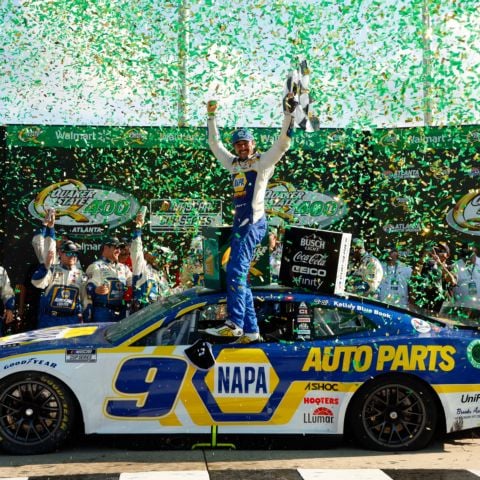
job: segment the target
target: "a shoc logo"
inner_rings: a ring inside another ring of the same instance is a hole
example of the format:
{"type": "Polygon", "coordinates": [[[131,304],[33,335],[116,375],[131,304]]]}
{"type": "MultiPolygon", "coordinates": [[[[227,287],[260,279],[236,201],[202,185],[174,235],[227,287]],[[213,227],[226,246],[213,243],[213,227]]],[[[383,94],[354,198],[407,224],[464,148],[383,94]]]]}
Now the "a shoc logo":
{"type": "Polygon", "coordinates": [[[279,382],[277,375],[264,352],[259,349],[232,349],[222,349],[216,360],[215,365],[205,376],[205,382],[212,395],[223,413],[258,413],[262,411],[279,382]]]}
{"type": "Polygon", "coordinates": [[[480,209],[480,190],[475,190],[464,195],[448,213],[446,219],[449,225],[456,230],[472,235],[480,236],[480,217],[479,213],[480,209]]]}

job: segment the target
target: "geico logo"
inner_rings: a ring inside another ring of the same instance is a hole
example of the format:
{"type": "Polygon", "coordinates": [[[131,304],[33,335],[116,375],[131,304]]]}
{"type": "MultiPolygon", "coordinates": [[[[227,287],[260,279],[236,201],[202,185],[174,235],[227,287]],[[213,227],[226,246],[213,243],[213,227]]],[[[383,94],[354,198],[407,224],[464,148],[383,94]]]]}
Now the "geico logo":
{"type": "Polygon", "coordinates": [[[270,374],[270,365],[215,365],[215,396],[269,396],[270,374]]]}
{"type": "Polygon", "coordinates": [[[318,405],[323,404],[338,405],[339,403],[339,399],[337,398],[325,397],[305,397],[304,400],[304,404],[314,404],[318,405]]]}
{"type": "Polygon", "coordinates": [[[372,347],[367,345],[357,346],[319,347],[310,348],[301,371],[310,371],[308,370],[331,372],[337,371],[350,372],[348,371],[365,372],[372,368],[378,371],[389,370],[412,371],[416,370],[425,371],[434,371],[438,370],[447,371],[453,370],[455,366],[455,357],[456,350],[453,346],[445,345],[383,345],[374,351],[372,347]]]}
{"type": "Polygon", "coordinates": [[[322,277],[326,277],[327,273],[327,271],[326,270],[312,267],[308,267],[304,266],[294,265],[291,270],[295,273],[305,274],[317,276],[322,277]]]}

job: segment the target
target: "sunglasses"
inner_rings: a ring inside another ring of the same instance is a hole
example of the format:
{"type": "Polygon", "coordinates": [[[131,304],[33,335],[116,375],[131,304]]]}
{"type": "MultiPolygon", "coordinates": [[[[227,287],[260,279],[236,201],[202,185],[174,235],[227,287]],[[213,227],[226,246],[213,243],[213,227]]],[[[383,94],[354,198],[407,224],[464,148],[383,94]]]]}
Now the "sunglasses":
{"type": "Polygon", "coordinates": [[[76,257],[79,255],[75,252],[63,252],[65,256],[70,257],[76,257]]]}

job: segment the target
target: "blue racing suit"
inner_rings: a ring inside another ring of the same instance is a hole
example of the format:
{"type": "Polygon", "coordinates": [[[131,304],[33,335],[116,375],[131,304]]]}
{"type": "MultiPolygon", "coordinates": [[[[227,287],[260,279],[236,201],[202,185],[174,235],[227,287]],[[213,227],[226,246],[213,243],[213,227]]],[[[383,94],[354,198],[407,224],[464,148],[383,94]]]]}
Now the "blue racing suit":
{"type": "Polygon", "coordinates": [[[38,328],[43,328],[62,325],[74,324],[82,322],[82,312],[87,303],[85,290],[86,278],[85,273],[75,266],[69,269],[58,263],[47,268],[43,263],[32,277],[32,283],[36,288],[45,289],[40,300],[40,304],[38,320],[38,328]]]}
{"type": "Polygon", "coordinates": [[[290,146],[293,123],[291,114],[286,113],[284,118],[280,135],[270,149],[264,153],[255,153],[246,160],[241,160],[226,149],[221,142],[214,116],[208,117],[208,141],[212,152],[223,167],[230,172],[233,184],[234,221],[232,232],[230,257],[227,266],[227,308],[230,320],[247,333],[253,333],[258,332],[258,327],[251,290],[247,283],[247,279],[251,261],[254,255],[256,247],[265,235],[267,230],[264,201],[265,194],[268,183],[273,174],[275,166],[290,146]]]}
{"type": "Polygon", "coordinates": [[[127,288],[132,285],[132,273],[127,265],[117,262],[110,261],[104,257],[92,263],[87,269],[88,282],[87,285],[87,292],[92,304],[92,320],[95,322],[112,322],[122,320],[126,315],[127,311],[125,303],[123,300],[127,288]],[[103,285],[108,286],[110,291],[106,294],[102,295],[95,292],[95,288],[103,285]]]}

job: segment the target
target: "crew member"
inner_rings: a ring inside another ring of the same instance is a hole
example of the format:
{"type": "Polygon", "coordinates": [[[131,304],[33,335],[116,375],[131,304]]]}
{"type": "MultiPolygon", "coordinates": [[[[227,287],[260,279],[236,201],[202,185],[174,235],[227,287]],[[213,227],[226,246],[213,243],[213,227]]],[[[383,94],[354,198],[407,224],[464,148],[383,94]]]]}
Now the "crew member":
{"type": "Polygon", "coordinates": [[[144,224],[144,220],[143,215],[137,213],[136,222],[136,227],[130,247],[130,252],[132,261],[133,277],[133,294],[135,309],[141,308],[151,303],[155,302],[169,293],[169,287],[168,280],[160,265],[157,257],[143,250],[142,237],[142,228],[144,224]]]}
{"type": "Polygon", "coordinates": [[[132,285],[132,273],[128,266],[119,262],[119,256],[122,245],[123,245],[117,237],[110,237],[103,244],[101,248],[101,258],[92,263],[87,269],[88,282],[87,285],[87,293],[92,305],[92,313],[91,317],[94,322],[112,322],[120,320],[126,316],[127,310],[124,298],[125,293],[128,287],[132,285]]]}
{"type": "Polygon", "coordinates": [[[38,322],[38,328],[43,328],[61,325],[75,324],[83,321],[83,310],[87,303],[85,291],[86,278],[83,271],[76,267],[80,246],[71,241],[61,243],[59,254],[59,263],[54,263],[57,253],[53,250],[48,250],[45,261],[32,276],[32,284],[36,287],[44,290],[40,302],[38,322]]]}

